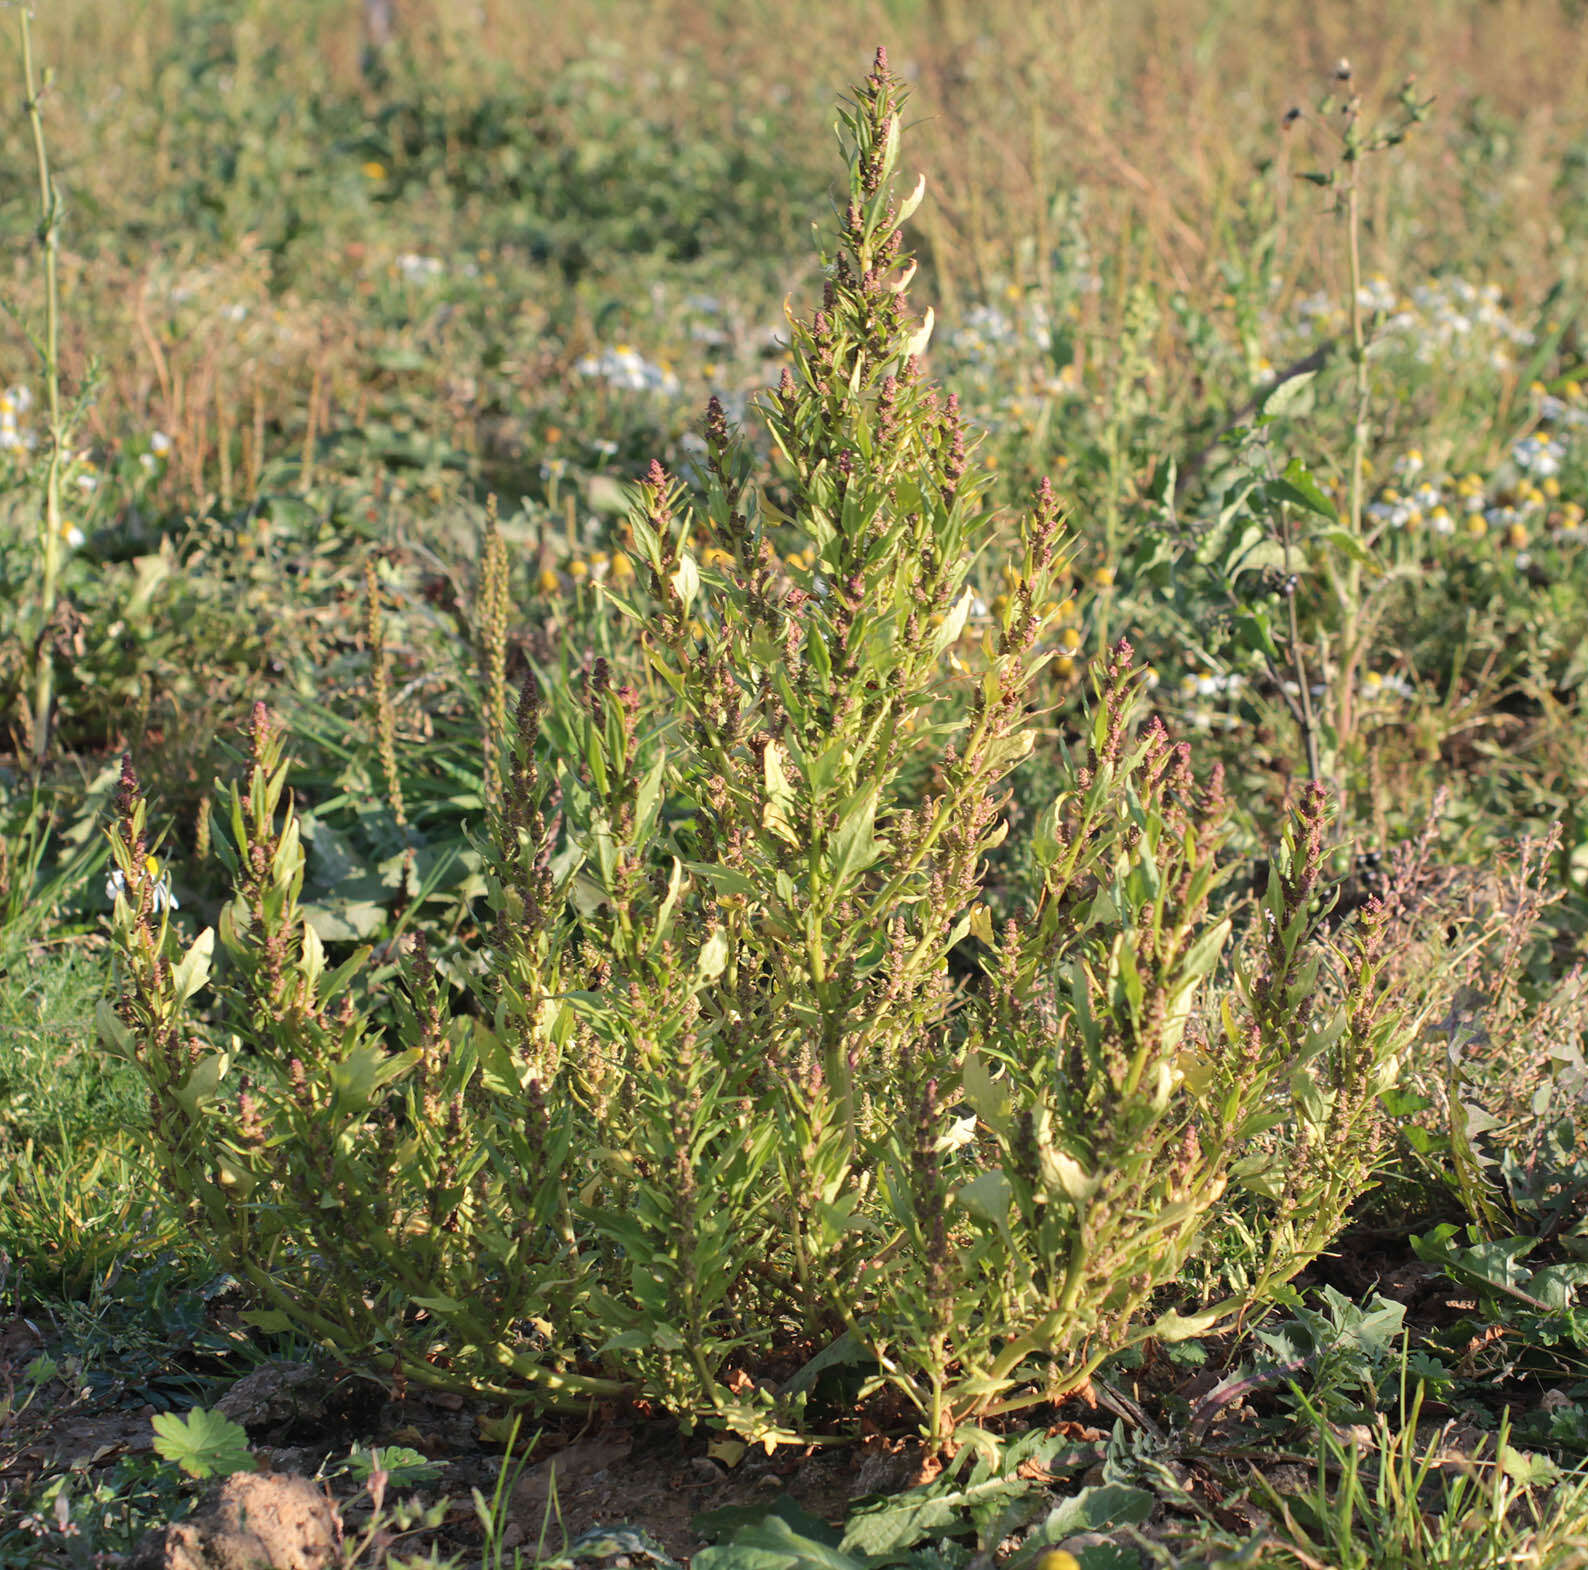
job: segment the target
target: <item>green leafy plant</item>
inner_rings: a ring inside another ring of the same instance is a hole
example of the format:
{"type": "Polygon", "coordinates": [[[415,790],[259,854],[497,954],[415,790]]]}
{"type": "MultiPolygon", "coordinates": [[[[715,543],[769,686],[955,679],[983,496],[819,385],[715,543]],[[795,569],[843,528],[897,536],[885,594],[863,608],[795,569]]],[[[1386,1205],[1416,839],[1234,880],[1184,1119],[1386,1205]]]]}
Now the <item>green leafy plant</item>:
{"type": "Polygon", "coordinates": [[[1284,1525],[1268,1543],[1273,1563],[1330,1564],[1349,1570],[1398,1570],[1401,1566],[1478,1567],[1517,1561],[1566,1566],[1578,1562],[1583,1551],[1584,1480],[1580,1475],[1564,1478],[1555,1462],[1512,1445],[1508,1413],[1490,1442],[1485,1436],[1466,1454],[1454,1445],[1448,1427],[1430,1434],[1422,1420],[1423,1391],[1402,1397],[1400,1422],[1380,1414],[1365,1442],[1338,1434],[1320,1412],[1307,1408],[1317,1434],[1317,1480],[1308,1490],[1286,1495],[1258,1474],[1254,1495],[1284,1525]]]}
{"type": "Polygon", "coordinates": [[[249,1449],[245,1430],[221,1413],[196,1407],[184,1416],[172,1413],[157,1414],[151,1420],[155,1433],[154,1450],[164,1460],[175,1462],[186,1475],[199,1479],[255,1470],[258,1465],[249,1449]]]}
{"type": "MultiPolygon", "coordinates": [[[[349,987],[366,954],[333,968],[300,903],[305,857],[277,727],[256,707],[246,786],[227,795],[213,842],[235,890],[214,928],[183,944],[146,851],[146,806],[128,769],[113,832],[122,992],[100,1011],[106,1037],[144,1071],[166,1178],[267,1303],[259,1324],[297,1327],[386,1376],[558,1404],[637,1394],[769,1446],[811,1434],[819,1371],[847,1361],[880,1408],[944,1448],[968,1424],[1063,1396],[1121,1347],[1203,1333],[1283,1282],[1327,1243],[1370,1176],[1405,1018],[1380,984],[1381,915],[1338,951],[1315,928],[1327,808],[1321,788],[1306,795],[1279,850],[1246,961],[1228,954],[1233,918],[1214,912],[1228,812],[1220,776],[1196,783],[1188,751],[1142,714],[1142,676],[1125,641],[1095,667],[1085,732],[1060,743],[1057,791],[1030,831],[1038,891],[1029,910],[994,914],[982,882],[985,857],[1008,833],[1006,779],[1034,748],[1041,716],[1050,588],[1062,563],[1057,505],[1046,485],[1015,529],[1009,592],[973,668],[946,660],[973,610],[968,575],[996,529],[958,405],[928,383],[919,360],[933,324],[910,313],[902,228],[925,194],[895,195],[904,93],[882,55],[842,115],[850,185],[820,308],[792,325],[793,362],[765,407],[777,467],[757,488],[748,448],[713,401],[697,498],[654,463],[634,495],[630,587],[602,585],[644,656],[631,673],[604,659],[524,684],[512,729],[486,765],[491,921],[466,998],[455,999],[420,945],[408,955],[395,1039],[382,1036],[349,987]],[[1234,1183],[1261,1216],[1263,1238],[1242,1291],[1212,1305],[1163,1300],[1234,1183]],[[987,946],[984,983],[970,996],[953,984],[947,957],[970,934],[987,946]],[[791,533],[810,553],[791,568],[773,542],[791,533]]],[[[502,707],[501,590],[493,576],[483,634],[489,708],[502,707]]]]}

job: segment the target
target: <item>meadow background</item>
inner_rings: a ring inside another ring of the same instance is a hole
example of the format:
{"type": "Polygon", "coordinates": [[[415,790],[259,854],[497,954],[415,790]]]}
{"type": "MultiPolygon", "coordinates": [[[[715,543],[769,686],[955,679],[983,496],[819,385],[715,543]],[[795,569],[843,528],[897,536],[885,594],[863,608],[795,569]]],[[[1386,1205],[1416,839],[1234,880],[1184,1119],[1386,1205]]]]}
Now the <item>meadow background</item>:
{"type": "MultiPolygon", "coordinates": [[[[424,933],[443,975],[466,987],[465,949],[481,925],[482,715],[492,688],[483,541],[506,542],[509,673],[632,657],[601,590],[632,581],[624,521],[649,463],[700,484],[710,395],[772,464],[754,409],[785,363],[789,317],[816,299],[839,186],[832,105],[882,42],[911,91],[904,184],[925,172],[911,299],[937,312],[926,368],[956,394],[1008,520],[1049,477],[1074,547],[1050,606],[1043,743],[1015,784],[1014,825],[1035,819],[1088,693],[1087,664],[1126,636],[1149,669],[1146,704],[1226,775],[1242,888],[1255,883],[1310,775],[1333,794],[1326,859],[1341,919],[1388,887],[1416,917],[1398,954],[1427,1029],[1389,1111],[1402,1121],[1348,1257],[1290,1305],[1311,1349],[1301,1385],[1254,1408],[1258,1447],[1311,1468],[1276,1504],[1228,1460],[1182,1532],[1080,1544],[1083,1562],[1415,1564],[1584,1561],[1588,1397],[1577,1292],[1587,1246],[1580,968],[1588,922],[1588,421],[1583,310],[1588,232],[1588,14],[1576,3],[928,4],[393,4],[384,43],[358,4],[55,0],[32,20],[35,58],[54,73],[39,106],[59,196],[59,595],[45,616],[40,533],[52,439],[39,344],[48,315],[35,152],[9,10],[0,181],[0,715],[0,1562],[76,1565],[192,1505],[188,1478],[148,1451],[148,1414],[209,1407],[259,1360],[305,1350],[239,1328],[246,1295],[151,1194],[146,1086],[104,1049],[94,1013],[109,984],[106,824],[126,754],[148,798],[158,880],[195,931],[227,897],[211,849],[211,781],[237,775],[256,701],[284,725],[309,856],[302,901],[327,946],[375,945],[365,1002],[379,1016],[403,935],[424,933]],[[1376,1292],[1441,1220],[1477,1229],[1444,1241],[1447,1295],[1395,1315],[1376,1292]],[[1431,1460],[1398,1395],[1410,1366],[1461,1433],[1431,1460]],[[1350,98],[1388,144],[1341,163],[1350,98]],[[35,695],[41,661],[55,673],[50,732],[41,740],[35,695]]],[[[974,607],[949,661],[974,669],[1013,592],[994,549],[973,567],[974,607]]],[[[1186,1493],[1188,1473],[1126,1449],[1122,1428],[1092,1485],[1186,1493]]],[[[376,1418],[357,1406],[290,1431],[367,1444],[376,1418]]],[[[1016,900],[1032,874],[1013,833],[988,884],[1016,900]]],[[[452,1551],[479,1556],[469,1509],[430,1523],[452,1551]]],[[[1264,1352],[1249,1340],[1207,1348],[1222,1378],[1264,1352]]],[[[1159,1436],[1196,1405],[1160,1380],[1159,1436]]],[[[500,1454],[503,1432],[487,1423],[455,1452],[500,1454]]],[[[425,1423],[395,1424],[414,1462],[425,1423]]]]}

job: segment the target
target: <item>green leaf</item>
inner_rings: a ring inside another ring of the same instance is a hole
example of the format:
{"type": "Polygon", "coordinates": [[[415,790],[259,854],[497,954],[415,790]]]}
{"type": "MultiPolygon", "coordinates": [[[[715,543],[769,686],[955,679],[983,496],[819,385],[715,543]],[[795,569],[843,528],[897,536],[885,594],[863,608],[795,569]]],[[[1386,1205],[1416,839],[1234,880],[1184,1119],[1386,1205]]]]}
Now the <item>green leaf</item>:
{"type": "Polygon", "coordinates": [[[132,1047],[132,1034],[116,1014],[110,999],[100,998],[95,1005],[95,1021],[101,1039],[110,1050],[123,1055],[130,1054],[132,1047]]]}
{"type": "Polygon", "coordinates": [[[163,1459],[174,1462],[189,1476],[200,1479],[256,1470],[257,1464],[249,1450],[246,1431],[219,1412],[195,1408],[184,1417],[171,1413],[158,1414],[151,1419],[155,1435],[153,1448],[163,1459]]]}
{"type": "Polygon", "coordinates": [[[1270,618],[1266,611],[1256,608],[1250,608],[1235,615],[1233,621],[1235,629],[1245,647],[1265,654],[1268,658],[1277,662],[1282,658],[1272,635],[1270,618]]]}
{"type": "Polygon", "coordinates": [[[994,1079],[980,1055],[973,1050],[966,1054],[961,1072],[962,1086],[966,1100],[981,1119],[997,1132],[1006,1132],[1009,1126],[1009,1097],[1007,1084],[994,1079]]]}
{"type": "Polygon", "coordinates": [[[303,917],[324,942],[351,942],[373,937],[388,925],[388,913],[385,906],[370,900],[346,900],[328,899],[322,902],[306,903],[300,909],[303,917]]]}
{"type": "Polygon", "coordinates": [[[216,933],[212,927],[206,927],[198,936],[172,974],[172,986],[175,996],[175,1002],[179,1006],[193,996],[208,980],[216,933]]]}
{"type": "Polygon", "coordinates": [[[1343,526],[1319,531],[1313,538],[1344,552],[1358,562],[1376,572],[1382,570],[1378,560],[1362,541],[1343,526]]]}
{"type": "Polygon", "coordinates": [[[702,1538],[715,1542],[741,1530],[758,1526],[771,1517],[780,1518],[803,1537],[836,1550],[842,1539],[842,1532],[806,1510],[785,1492],[768,1504],[725,1506],[698,1514],[691,1521],[692,1529],[702,1538]]]}
{"type": "Polygon", "coordinates": [[[1271,418],[1296,408],[1305,400],[1310,404],[1310,389],[1317,372],[1310,370],[1296,374],[1276,383],[1263,397],[1261,411],[1264,417],[1271,418]]]}
{"type": "Polygon", "coordinates": [[[694,559],[688,552],[683,552],[680,558],[678,567],[671,578],[671,585],[679,596],[687,613],[699,590],[700,582],[699,571],[694,559]]]}
{"type": "Polygon", "coordinates": [[[744,895],[753,898],[761,894],[760,886],[750,878],[739,871],[704,862],[688,862],[683,864],[688,871],[704,878],[723,893],[744,895]]]}
{"type": "Polygon", "coordinates": [[[726,966],[728,958],[728,940],[725,932],[719,929],[710,936],[699,952],[696,969],[698,982],[711,982],[721,975],[726,966]]]}
{"type": "Polygon", "coordinates": [[[1009,1180],[1001,1168],[991,1168],[981,1173],[969,1183],[958,1190],[955,1196],[956,1202],[974,1216],[990,1224],[1002,1232],[1007,1233],[1012,1192],[1009,1180]]]}
{"type": "Polygon", "coordinates": [[[1036,1482],[1014,1476],[996,1475],[962,1486],[944,1480],[888,1498],[855,1513],[847,1525],[842,1544],[843,1549],[872,1556],[896,1554],[930,1536],[968,1533],[976,1528],[969,1512],[1005,1502],[1033,1489],[1036,1482]]]}
{"type": "Polygon", "coordinates": [[[1135,1525],[1145,1521],[1153,1508],[1154,1497],[1149,1491],[1121,1484],[1104,1484],[1086,1488],[1055,1506],[1036,1530],[1034,1539],[1043,1543],[1054,1543],[1083,1532],[1099,1531],[1125,1524],[1135,1525]]]}
{"type": "Polygon", "coordinates": [[[831,1367],[852,1366],[871,1362],[872,1358],[852,1331],[847,1330],[806,1363],[780,1387],[779,1395],[795,1394],[812,1388],[819,1375],[831,1367]]]}
{"type": "Polygon", "coordinates": [[[652,827],[659,800],[666,759],[665,749],[659,749],[656,758],[642,779],[635,798],[634,815],[636,843],[641,843],[648,837],[652,827]]]}
{"type": "Polygon", "coordinates": [[[1338,515],[1333,503],[1318,485],[1312,474],[1300,459],[1292,459],[1287,465],[1282,475],[1265,487],[1267,494],[1300,507],[1332,522],[1338,515]]]}
{"type": "Polygon", "coordinates": [[[330,1079],[337,1096],[358,1107],[367,1104],[374,1091],[402,1074],[421,1057],[421,1050],[417,1047],[401,1053],[388,1053],[379,1042],[372,1042],[355,1049],[345,1059],[330,1066],[330,1079]]]}
{"type": "Polygon", "coordinates": [[[958,639],[963,631],[975,598],[973,590],[967,587],[936,631],[931,647],[933,659],[940,657],[944,651],[958,639]]]}
{"type": "Polygon", "coordinates": [[[231,1060],[228,1053],[211,1052],[200,1058],[173,1094],[189,1118],[195,1122],[200,1118],[203,1107],[216,1096],[220,1081],[225,1076],[231,1060]]]}
{"type": "Polygon", "coordinates": [[[787,753],[782,743],[772,738],[766,744],[763,762],[765,788],[767,800],[763,815],[763,823],[766,829],[797,848],[801,842],[792,818],[797,805],[795,793],[783,769],[783,760],[787,753]]]}
{"type": "Polygon", "coordinates": [[[577,1538],[561,1553],[536,1561],[541,1570],[575,1570],[575,1566],[585,1566],[594,1561],[610,1562],[627,1560],[631,1564],[651,1564],[659,1570],[680,1570],[678,1562],[672,1558],[641,1529],[626,1526],[592,1528],[577,1538]]]}
{"type": "Polygon", "coordinates": [[[436,1481],[444,1471],[443,1466],[412,1449],[400,1446],[387,1446],[366,1450],[356,1447],[348,1455],[345,1471],[359,1483],[366,1483],[377,1469],[386,1472],[390,1486],[407,1487],[436,1481]]]}
{"type": "Polygon", "coordinates": [[[839,826],[832,843],[832,878],[834,886],[840,888],[853,876],[869,867],[876,858],[874,828],[880,785],[874,782],[854,793],[841,809],[839,826]]]}
{"type": "Polygon", "coordinates": [[[865,1563],[824,1542],[804,1534],[779,1515],[772,1515],[753,1525],[739,1530],[729,1544],[700,1552],[691,1559],[692,1570],[866,1570],[865,1563]]]}

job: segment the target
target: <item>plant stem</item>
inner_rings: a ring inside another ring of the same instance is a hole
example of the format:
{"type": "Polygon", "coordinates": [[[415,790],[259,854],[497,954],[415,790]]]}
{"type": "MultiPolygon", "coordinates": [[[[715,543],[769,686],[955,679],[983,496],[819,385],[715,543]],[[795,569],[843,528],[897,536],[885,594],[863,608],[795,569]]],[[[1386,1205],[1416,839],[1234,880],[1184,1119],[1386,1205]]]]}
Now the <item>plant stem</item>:
{"type": "Polygon", "coordinates": [[[23,5],[18,11],[25,89],[25,104],[32,132],[40,193],[40,218],[37,233],[43,250],[46,299],[45,335],[41,353],[49,413],[50,454],[46,477],[42,564],[43,568],[33,716],[33,755],[35,767],[41,766],[48,752],[54,688],[53,656],[49,631],[57,604],[63,530],[61,487],[65,437],[61,408],[58,346],[59,342],[58,239],[60,198],[51,176],[41,110],[41,95],[33,58],[29,9],[23,5]]]}
{"type": "MultiPolygon", "coordinates": [[[[1351,351],[1354,375],[1354,399],[1348,503],[1351,538],[1361,543],[1370,382],[1366,354],[1366,335],[1361,296],[1360,211],[1360,98],[1353,94],[1347,109],[1343,154],[1346,176],[1345,186],[1351,351]]],[[[1343,752],[1354,732],[1354,678],[1362,647],[1359,628],[1361,585],[1361,564],[1353,553],[1345,563],[1345,588],[1340,656],[1336,677],[1337,747],[1343,752]]]]}

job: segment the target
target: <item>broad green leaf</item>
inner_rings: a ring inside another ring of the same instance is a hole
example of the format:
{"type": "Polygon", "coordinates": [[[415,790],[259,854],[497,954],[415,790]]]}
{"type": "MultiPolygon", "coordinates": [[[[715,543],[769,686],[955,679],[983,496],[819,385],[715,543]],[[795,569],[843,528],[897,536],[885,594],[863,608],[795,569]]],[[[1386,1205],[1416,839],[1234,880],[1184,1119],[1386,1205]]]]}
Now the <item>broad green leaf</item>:
{"type": "Polygon", "coordinates": [[[797,847],[800,842],[792,817],[797,805],[795,794],[783,767],[786,750],[781,742],[774,738],[767,741],[763,762],[764,780],[767,799],[763,814],[763,825],[769,831],[797,847]]]}
{"type": "Polygon", "coordinates": [[[1036,1488],[1034,1479],[996,1475],[963,1486],[946,1480],[902,1493],[857,1511],[847,1524],[842,1544],[844,1550],[869,1556],[895,1555],[928,1537],[967,1534],[975,1530],[972,1512],[992,1507],[1036,1488]]]}
{"type": "Polygon", "coordinates": [[[698,592],[700,583],[699,571],[693,557],[686,551],[681,554],[678,567],[671,578],[671,584],[683,603],[685,611],[689,610],[698,592]]]}
{"type": "Polygon", "coordinates": [[[727,964],[729,949],[727,934],[719,929],[710,936],[699,952],[696,969],[699,980],[703,982],[713,981],[721,975],[727,964]]]}
{"type": "Polygon", "coordinates": [[[1009,1211],[1012,1200],[1011,1186],[1005,1173],[999,1168],[990,1168],[959,1189],[955,1196],[956,1202],[973,1215],[1007,1234],[1009,1225],[1009,1211]]]}
{"type": "Polygon", "coordinates": [[[212,1051],[202,1056],[173,1094],[189,1118],[197,1122],[205,1105],[213,1099],[230,1065],[230,1054],[212,1051]]]}
{"type": "Polygon", "coordinates": [[[1039,1149],[1039,1164],[1044,1182],[1051,1188],[1056,1188],[1078,1205],[1084,1203],[1096,1190],[1101,1180],[1101,1176],[1089,1176],[1079,1162],[1048,1144],[1039,1149]]]}
{"type": "Polygon", "coordinates": [[[215,940],[215,930],[207,926],[199,934],[172,974],[172,986],[177,1006],[183,1004],[205,985],[208,978],[215,940]]]}
{"type": "Polygon", "coordinates": [[[977,1114],[996,1132],[1006,1132],[1009,1126],[1009,1097],[1007,1084],[994,1079],[982,1057],[973,1050],[966,1054],[961,1071],[962,1086],[966,1099],[977,1114]]]}
{"type": "Polygon", "coordinates": [[[219,1412],[195,1408],[184,1417],[173,1413],[158,1414],[151,1419],[155,1435],[153,1449],[163,1459],[174,1462],[189,1476],[200,1479],[256,1470],[258,1465],[249,1450],[246,1430],[219,1412]]]}
{"type": "Polygon", "coordinates": [[[729,1544],[700,1551],[691,1560],[692,1570],[866,1570],[865,1562],[798,1531],[780,1516],[773,1515],[753,1526],[740,1529],[729,1544]]]}
{"type": "Polygon", "coordinates": [[[1136,1525],[1146,1520],[1154,1505],[1154,1496],[1147,1490],[1116,1483],[1084,1488],[1077,1494],[1060,1502],[1053,1507],[1033,1535],[1034,1542],[1051,1543],[1085,1532],[1096,1532],[1123,1525],[1136,1525]]]}
{"type": "Polygon", "coordinates": [[[876,858],[874,828],[880,785],[872,783],[854,794],[841,808],[839,826],[832,843],[832,879],[835,887],[842,887],[850,878],[869,867],[876,858]]]}
{"type": "Polygon", "coordinates": [[[386,1472],[390,1486],[402,1488],[434,1482],[445,1472],[442,1464],[431,1460],[418,1451],[402,1446],[386,1446],[365,1450],[356,1446],[349,1454],[345,1469],[348,1475],[361,1483],[367,1482],[377,1469],[386,1472]]]}
{"type": "Polygon", "coordinates": [[[1268,493],[1331,521],[1336,519],[1337,513],[1333,503],[1318,485],[1311,473],[1300,459],[1292,459],[1277,480],[1269,482],[1268,493]]]}

